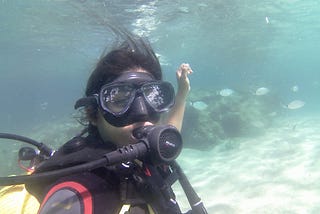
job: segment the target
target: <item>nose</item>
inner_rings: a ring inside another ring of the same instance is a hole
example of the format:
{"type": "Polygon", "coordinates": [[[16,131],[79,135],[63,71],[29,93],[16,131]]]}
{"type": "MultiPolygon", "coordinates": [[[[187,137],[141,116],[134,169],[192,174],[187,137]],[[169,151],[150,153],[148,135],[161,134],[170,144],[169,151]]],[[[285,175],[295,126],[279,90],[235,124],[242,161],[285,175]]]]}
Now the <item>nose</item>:
{"type": "Polygon", "coordinates": [[[149,117],[149,114],[147,106],[143,97],[141,96],[139,96],[135,98],[131,106],[129,116],[130,117],[132,121],[136,122],[147,121],[149,117]]]}

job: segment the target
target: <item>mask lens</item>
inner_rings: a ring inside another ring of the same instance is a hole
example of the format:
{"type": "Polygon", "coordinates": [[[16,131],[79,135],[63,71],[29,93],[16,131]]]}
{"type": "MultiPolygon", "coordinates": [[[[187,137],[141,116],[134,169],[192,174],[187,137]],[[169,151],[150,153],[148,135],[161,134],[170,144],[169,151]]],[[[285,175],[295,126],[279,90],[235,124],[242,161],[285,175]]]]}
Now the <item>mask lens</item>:
{"type": "Polygon", "coordinates": [[[127,111],[131,104],[134,98],[134,88],[129,85],[118,84],[114,85],[108,85],[102,88],[101,92],[100,93],[100,99],[101,107],[105,110],[113,114],[114,115],[120,115],[127,111]]]}
{"type": "Polygon", "coordinates": [[[157,112],[161,112],[169,110],[169,108],[173,106],[174,100],[174,90],[171,84],[167,82],[156,82],[152,83],[148,83],[143,85],[142,88],[143,93],[145,98],[151,107],[157,112]]]}

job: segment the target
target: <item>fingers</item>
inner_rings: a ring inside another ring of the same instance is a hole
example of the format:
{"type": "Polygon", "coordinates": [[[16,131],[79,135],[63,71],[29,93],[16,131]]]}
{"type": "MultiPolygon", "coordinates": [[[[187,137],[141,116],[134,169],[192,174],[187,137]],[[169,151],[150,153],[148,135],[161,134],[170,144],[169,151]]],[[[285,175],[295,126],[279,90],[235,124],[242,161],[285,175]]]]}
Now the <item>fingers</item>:
{"type": "Polygon", "coordinates": [[[183,69],[181,70],[188,73],[186,74],[191,74],[193,72],[190,65],[187,63],[183,63],[183,65],[182,63],[180,67],[183,69]]]}
{"type": "Polygon", "coordinates": [[[193,71],[188,63],[182,63],[178,69],[176,73],[177,73],[177,77],[179,78],[181,77],[186,78],[188,74],[194,73],[193,72],[193,71]]]}

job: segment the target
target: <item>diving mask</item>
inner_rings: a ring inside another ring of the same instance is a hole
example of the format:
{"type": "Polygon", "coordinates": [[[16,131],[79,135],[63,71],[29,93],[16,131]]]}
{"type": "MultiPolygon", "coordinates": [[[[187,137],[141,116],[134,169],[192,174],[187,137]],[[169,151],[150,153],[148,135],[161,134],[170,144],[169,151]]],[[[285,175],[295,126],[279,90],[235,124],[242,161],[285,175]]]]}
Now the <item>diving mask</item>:
{"type": "MultiPolygon", "coordinates": [[[[95,101],[102,111],[104,118],[111,124],[118,127],[123,126],[137,122],[150,121],[156,123],[160,116],[160,113],[168,111],[174,105],[174,88],[169,82],[159,81],[155,80],[151,74],[143,72],[125,72],[112,82],[104,85],[98,94],[94,94],[95,101]]],[[[84,106],[80,100],[76,102],[76,107],[84,106]]]]}

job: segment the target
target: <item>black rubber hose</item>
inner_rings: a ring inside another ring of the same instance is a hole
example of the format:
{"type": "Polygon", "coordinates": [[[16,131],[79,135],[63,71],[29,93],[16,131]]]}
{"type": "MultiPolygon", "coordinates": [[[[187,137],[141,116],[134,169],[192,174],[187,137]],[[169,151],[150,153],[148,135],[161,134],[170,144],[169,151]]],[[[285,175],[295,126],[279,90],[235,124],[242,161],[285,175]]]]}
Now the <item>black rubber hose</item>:
{"type": "Polygon", "coordinates": [[[43,154],[47,156],[51,156],[54,151],[54,150],[50,148],[43,143],[38,142],[32,139],[22,136],[14,134],[4,133],[0,133],[0,138],[9,139],[24,142],[32,145],[37,147],[40,151],[43,154]]]}
{"type": "Polygon", "coordinates": [[[0,177],[0,186],[6,186],[20,184],[39,181],[45,178],[53,179],[81,172],[88,171],[104,166],[113,165],[119,163],[128,161],[144,156],[148,152],[148,148],[145,143],[141,142],[133,145],[126,146],[109,153],[105,154],[103,158],[83,164],[78,165],[62,169],[55,170],[46,172],[41,172],[29,175],[14,176],[8,177],[0,177]]]}
{"type": "Polygon", "coordinates": [[[195,191],[184,173],[181,168],[176,161],[173,161],[172,165],[176,170],[177,173],[179,177],[179,182],[187,198],[192,210],[192,214],[207,214],[207,211],[202,202],[200,197],[199,197],[195,191]]]}

